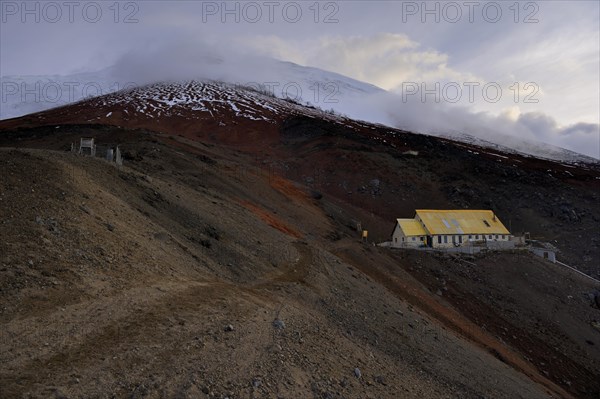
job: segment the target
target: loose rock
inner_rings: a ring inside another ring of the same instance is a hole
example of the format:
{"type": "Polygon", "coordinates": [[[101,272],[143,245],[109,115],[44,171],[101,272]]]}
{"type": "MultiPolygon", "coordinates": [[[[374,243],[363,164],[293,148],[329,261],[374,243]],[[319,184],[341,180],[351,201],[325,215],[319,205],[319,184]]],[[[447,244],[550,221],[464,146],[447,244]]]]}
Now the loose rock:
{"type": "Polygon", "coordinates": [[[273,326],[277,329],[285,329],[285,324],[283,320],[278,319],[278,318],[273,321],[273,326]]]}

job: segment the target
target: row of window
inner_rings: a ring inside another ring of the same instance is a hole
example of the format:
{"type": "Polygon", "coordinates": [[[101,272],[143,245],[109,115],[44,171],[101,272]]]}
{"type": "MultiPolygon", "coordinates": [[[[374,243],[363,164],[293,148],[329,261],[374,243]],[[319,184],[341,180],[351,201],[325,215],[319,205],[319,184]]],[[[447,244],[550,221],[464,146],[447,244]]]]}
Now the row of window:
{"type": "MultiPolygon", "coordinates": [[[[505,235],[499,235],[495,234],[497,235],[488,235],[487,238],[491,240],[495,238],[497,241],[500,237],[500,239],[504,240],[505,239],[505,235]]],[[[442,237],[443,237],[443,239],[444,243],[448,243],[448,236],[438,236],[438,243],[442,243],[442,237]]],[[[480,235],[469,235],[468,238],[470,240],[480,240],[480,235]]],[[[458,238],[458,243],[462,243],[463,239],[462,241],[463,236],[459,235],[458,238]]],[[[481,235],[481,240],[486,239],[486,235],[481,235]]],[[[450,236],[453,237],[453,243],[455,239],[454,237],[456,236],[450,236]]]]}
{"type": "MultiPolygon", "coordinates": [[[[486,236],[487,235],[469,235],[468,238],[470,240],[482,240],[486,239],[486,236]]],[[[487,238],[488,240],[496,239],[496,240],[500,239],[504,240],[506,235],[495,235],[488,235],[487,238]]],[[[448,243],[448,237],[450,237],[446,235],[444,236],[437,236],[437,240],[440,245],[443,239],[443,243],[448,243]]],[[[463,243],[463,238],[462,234],[457,236],[452,236],[451,235],[453,242],[457,242],[455,237],[458,237],[458,243],[463,243]]],[[[425,242],[425,237],[420,236],[418,241],[425,242]]],[[[417,241],[417,237],[412,236],[414,237],[410,237],[413,242],[417,241]]],[[[402,237],[402,242],[405,242],[405,237],[402,237]]],[[[397,242],[397,238],[395,238],[395,242],[397,242]]]]}
{"type": "MultiPolygon", "coordinates": [[[[422,242],[424,242],[424,237],[420,236],[419,239],[422,242]]],[[[416,241],[417,237],[413,237],[415,236],[411,237],[412,241],[416,241]]],[[[402,237],[402,242],[406,241],[405,240],[405,237],[402,237]]],[[[397,242],[397,237],[395,237],[395,242],[397,242]]]]}

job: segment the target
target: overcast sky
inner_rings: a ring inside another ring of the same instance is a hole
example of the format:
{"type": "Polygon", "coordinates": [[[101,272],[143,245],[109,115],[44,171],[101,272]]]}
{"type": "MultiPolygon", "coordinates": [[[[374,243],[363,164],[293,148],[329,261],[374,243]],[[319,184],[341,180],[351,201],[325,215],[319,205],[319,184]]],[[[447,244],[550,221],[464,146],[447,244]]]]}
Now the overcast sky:
{"type": "Polygon", "coordinates": [[[288,1],[227,2],[171,1],[26,2],[1,0],[0,75],[29,75],[68,74],[102,69],[117,64],[129,56],[185,43],[185,47],[201,49],[212,46],[240,54],[264,55],[337,72],[391,91],[420,98],[424,89],[438,93],[425,96],[421,101],[446,106],[463,105],[468,111],[531,127],[540,140],[561,145],[598,157],[600,111],[600,10],[598,1],[479,2],[341,1],[334,2],[288,1]]]}

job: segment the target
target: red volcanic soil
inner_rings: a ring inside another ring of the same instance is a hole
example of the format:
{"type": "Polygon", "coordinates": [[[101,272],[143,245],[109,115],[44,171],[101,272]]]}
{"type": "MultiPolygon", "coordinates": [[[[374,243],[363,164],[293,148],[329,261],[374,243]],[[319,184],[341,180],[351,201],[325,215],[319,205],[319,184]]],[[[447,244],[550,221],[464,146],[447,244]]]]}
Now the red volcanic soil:
{"type": "Polygon", "coordinates": [[[275,215],[271,214],[258,206],[247,201],[240,201],[240,204],[250,211],[258,216],[265,222],[272,227],[292,237],[297,238],[302,238],[302,234],[292,228],[276,218],[275,215]]]}

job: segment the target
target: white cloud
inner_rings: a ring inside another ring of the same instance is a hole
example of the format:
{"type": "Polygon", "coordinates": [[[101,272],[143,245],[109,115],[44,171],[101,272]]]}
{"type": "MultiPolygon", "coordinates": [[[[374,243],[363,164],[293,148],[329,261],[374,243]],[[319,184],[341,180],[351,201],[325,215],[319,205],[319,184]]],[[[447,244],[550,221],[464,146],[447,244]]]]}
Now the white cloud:
{"type": "MultiPolygon", "coordinates": [[[[476,71],[487,80],[494,80],[507,87],[516,82],[534,82],[541,90],[537,95],[539,102],[530,104],[520,101],[519,106],[525,112],[540,112],[551,113],[561,124],[573,124],[583,121],[590,123],[600,123],[600,86],[600,34],[598,28],[597,12],[588,14],[579,9],[570,10],[567,2],[545,2],[542,9],[546,11],[540,23],[529,26],[518,26],[486,44],[485,48],[473,49],[474,56],[454,59],[455,69],[476,71]],[[555,14],[550,13],[556,7],[555,14]]],[[[494,113],[494,105],[481,104],[480,109],[494,113]]]]}
{"type": "Polygon", "coordinates": [[[406,82],[482,81],[470,73],[462,73],[449,67],[447,55],[432,49],[423,49],[421,45],[404,34],[390,33],[381,33],[370,36],[352,36],[348,37],[332,36],[325,36],[313,41],[285,40],[275,36],[266,36],[246,38],[242,41],[245,45],[255,48],[261,53],[278,58],[337,72],[355,79],[367,82],[388,90],[398,90],[406,82]]]}
{"type": "Polygon", "coordinates": [[[446,136],[460,136],[467,135],[528,153],[551,157],[561,157],[560,150],[549,146],[559,147],[600,159],[600,125],[582,123],[561,127],[553,117],[540,112],[521,113],[520,109],[516,106],[506,109],[498,115],[486,112],[475,112],[471,109],[461,106],[450,106],[444,103],[424,102],[417,98],[410,97],[406,100],[395,93],[383,93],[357,99],[352,99],[339,104],[336,108],[350,116],[361,119],[385,124],[409,131],[446,136]]]}

